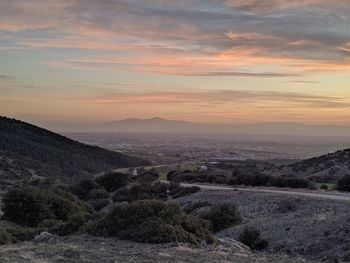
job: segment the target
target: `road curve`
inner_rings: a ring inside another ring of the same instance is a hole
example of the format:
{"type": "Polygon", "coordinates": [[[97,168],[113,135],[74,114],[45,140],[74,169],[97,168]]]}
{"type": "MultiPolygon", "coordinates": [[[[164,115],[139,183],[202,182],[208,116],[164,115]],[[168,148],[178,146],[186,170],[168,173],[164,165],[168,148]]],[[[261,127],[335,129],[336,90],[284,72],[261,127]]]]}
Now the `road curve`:
{"type": "MultiPolygon", "coordinates": [[[[245,188],[225,186],[213,185],[182,183],[181,182],[181,186],[188,187],[193,186],[197,186],[201,188],[201,189],[212,190],[221,190],[242,191],[260,193],[267,193],[281,195],[303,196],[307,197],[316,198],[320,198],[332,200],[350,201],[350,194],[344,194],[335,192],[331,193],[309,192],[302,191],[284,190],[267,189],[253,188],[245,188]]],[[[163,181],[166,182],[168,181],[163,181]]]]}

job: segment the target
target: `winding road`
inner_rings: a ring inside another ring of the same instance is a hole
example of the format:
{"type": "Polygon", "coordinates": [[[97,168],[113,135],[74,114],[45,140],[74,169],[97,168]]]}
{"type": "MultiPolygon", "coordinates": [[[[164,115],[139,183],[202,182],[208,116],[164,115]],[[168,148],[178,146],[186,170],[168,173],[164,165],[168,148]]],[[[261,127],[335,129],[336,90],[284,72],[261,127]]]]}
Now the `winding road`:
{"type": "MultiPolygon", "coordinates": [[[[201,189],[210,190],[214,190],[237,191],[242,191],[260,193],[265,193],[281,195],[303,196],[307,197],[316,198],[320,198],[332,200],[350,201],[350,194],[335,192],[331,192],[327,193],[318,191],[310,192],[312,191],[292,190],[279,190],[275,189],[257,188],[234,187],[226,186],[213,185],[185,183],[181,183],[180,185],[185,187],[196,186],[200,187],[201,189]]],[[[163,181],[161,182],[170,183],[167,181],[163,181]]]]}

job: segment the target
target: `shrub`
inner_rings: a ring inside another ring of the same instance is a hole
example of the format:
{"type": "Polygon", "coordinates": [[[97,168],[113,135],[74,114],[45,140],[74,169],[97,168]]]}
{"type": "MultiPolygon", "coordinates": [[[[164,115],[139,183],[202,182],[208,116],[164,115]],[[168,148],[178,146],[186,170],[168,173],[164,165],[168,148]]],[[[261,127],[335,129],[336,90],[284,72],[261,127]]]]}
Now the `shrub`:
{"type": "Polygon", "coordinates": [[[98,177],[95,180],[98,184],[104,187],[107,191],[112,192],[128,184],[128,175],[121,173],[116,172],[112,172],[112,173],[105,174],[98,177]]]}
{"type": "Polygon", "coordinates": [[[217,184],[226,184],[227,182],[227,180],[225,176],[223,175],[209,175],[208,178],[208,183],[217,184]]]}
{"type": "Polygon", "coordinates": [[[0,245],[2,245],[14,243],[23,241],[27,241],[33,239],[40,231],[37,229],[28,227],[24,227],[10,224],[12,225],[4,226],[3,225],[1,230],[0,228],[0,245]]]}
{"type": "Polygon", "coordinates": [[[31,186],[33,187],[25,187],[10,189],[5,195],[3,199],[3,218],[16,223],[20,225],[36,227],[42,221],[47,219],[67,221],[70,216],[80,214],[87,214],[90,212],[89,208],[86,204],[70,193],[68,191],[55,187],[44,188],[31,186]]]}
{"type": "Polygon", "coordinates": [[[183,196],[187,196],[195,193],[201,190],[200,187],[196,186],[187,187],[183,187],[179,185],[172,184],[170,187],[170,194],[174,200],[175,199],[183,196]]]}
{"type": "Polygon", "coordinates": [[[93,189],[91,190],[86,194],[84,199],[87,200],[92,200],[105,199],[109,198],[109,194],[110,195],[107,191],[102,188],[98,188],[100,189],[93,189]]]}
{"type": "Polygon", "coordinates": [[[99,185],[95,182],[91,180],[87,179],[82,179],[84,180],[79,181],[79,183],[74,186],[73,185],[72,192],[76,195],[81,199],[85,199],[85,197],[87,194],[89,192],[94,189],[99,187],[99,185]]]}
{"type": "Polygon", "coordinates": [[[186,182],[208,182],[208,174],[204,172],[193,172],[185,170],[184,172],[174,171],[169,172],[167,176],[167,180],[171,181],[186,182]]]}
{"type": "Polygon", "coordinates": [[[321,184],[320,187],[320,189],[324,190],[328,190],[329,188],[327,184],[321,184]]]}
{"type": "Polygon", "coordinates": [[[306,188],[310,187],[310,183],[311,184],[309,180],[303,178],[287,177],[276,177],[271,180],[271,186],[279,187],[300,188],[306,188]]]}
{"type": "Polygon", "coordinates": [[[205,207],[212,206],[212,204],[208,202],[203,201],[202,203],[201,201],[199,202],[192,203],[188,205],[184,208],[184,212],[188,214],[189,214],[200,208],[205,207]]]}
{"type": "Polygon", "coordinates": [[[108,214],[103,217],[99,218],[94,222],[90,222],[86,230],[88,233],[102,236],[108,236],[121,238],[138,242],[152,243],[185,242],[197,244],[203,241],[212,242],[213,238],[208,229],[208,223],[202,219],[186,215],[177,204],[172,204],[161,201],[154,200],[136,201],[131,204],[120,204],[115,206],[108,214]]]}
{"type": "Polygon", "coordinates": [[[253,227],[245,227],[241,233],[239,234],[238,239],[240,242],[254,250],[261,250],[265,249],[268,245],[268,242],[265,240],[260,238],[260,231],[253,227]]]}
{"type": "Polygon", "coordinates": [[[152,170],[150,171],[145,171],[139,174],[137,178],[138,182],[141,184],[150,184],[155,181],[159,179],[159,175],[156,171],[152,170]]]}
{"type": "Polygon", "coordinates": [[[96,200],[92,199],[87,201],[89,205],[90,205],[96,210],[94,211],[99,211],[103,208],[109,205],[109,200],[107,199],[98,199],[96,200]]]}
{"type": "Polygon", "coordinates": [[[202,217],[210,222],[211,227],[214,232],[217,232],[224,229],[238,224],[241,223],[242,219],[235,205],[227,203],[212,206],[208,212],[203,215],[202,216],[202,217]]]}
{"type": "Polygon", "coordinates": [[[271,179],[271,177],[263,174],[240,174],[230,179],[228,182],[229,185],[240,185],[259,186],[266,186],[271,179]]]}
{"type": "Polygon", "coordinates": [[[168,172],[167,175],[167,180],[170,181],[174,181],[176,179],[177,175],[178,172],[176,170],[172,170],[168,172]]]}
{"type": "Polygon", "coordinates": [[[0,245],[11,244],[9,243],[14,243],[16,242],[16,238],[7,231],[4,229],[0,229],[0,245]]]}
{"type": "Polygon", "coordinates": [[[151,199],[153,198],[152,191],[151,187],[148,185],[143,185],[135,184],[129,187],[124,187],[117,190],[114,194],[112,198],[113,202],[125,202],[123,201],[133,202],[139,200],[151,199]]]}
{"type": "Polygon", "coordinates": [[[350,175],[345,175],[339,179],[336,186],[336,189],[340,191],[350,191],[350,175]]]}
{"type": "Polygon", "coordinates": [[[229,185],[238,185],[261,186],[271,186],[285,188],[285,187],[294,188],[310,188],[313,186],[309,180],[303,178],[289,177],[274,177],[262,174],[261,174],[255,173],[257,174],[240,174],[236,176],[229,179],[228,182],[229,185]]]}

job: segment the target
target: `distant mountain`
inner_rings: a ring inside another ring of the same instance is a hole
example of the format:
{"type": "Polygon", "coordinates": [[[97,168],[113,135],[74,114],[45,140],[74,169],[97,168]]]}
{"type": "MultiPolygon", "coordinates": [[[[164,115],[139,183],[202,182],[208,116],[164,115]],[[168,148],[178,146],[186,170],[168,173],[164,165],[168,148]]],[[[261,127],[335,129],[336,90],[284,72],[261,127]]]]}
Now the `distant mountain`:
{"type": "Polygon", "coordinates": [[[341,177],[346,174],[350,174],[350,149],[345,149],[337,152],[308,159],[278,168],[279,169],[273,173],[276,175],[291,175],[300,177],[304,177],[324,182],[335,182],[341,177]]]}
{"type": "Polygon", "coordinates": [[[52,132],[21,121],[0,116],[0,179],[2,183],[38,177],[38,176],[49,177],[62,181],[75,181],[112,168],[148,165],[147,161],[141,159],[110,151],[94,146],[86,145],[52,132]]]}
{"type": "Polygon", "coordinates": [[[123,132],[127,131],[138,132],[161,132],[165,133],[178,132],[190,132],[192,128],[196,128],[196,125],[190,122],[173,120],[169,120],[161,118],[156,117],[154,118],[146,119],[142,119],[132,118],[110,122],[105,124],[104,128],[115,131],[123,132]]]}

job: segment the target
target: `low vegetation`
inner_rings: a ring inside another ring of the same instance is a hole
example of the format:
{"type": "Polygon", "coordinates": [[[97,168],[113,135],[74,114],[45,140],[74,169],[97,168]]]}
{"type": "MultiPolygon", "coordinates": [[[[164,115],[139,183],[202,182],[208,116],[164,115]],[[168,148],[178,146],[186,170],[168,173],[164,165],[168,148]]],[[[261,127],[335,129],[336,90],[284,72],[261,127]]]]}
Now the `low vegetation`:
{"type": "Polygon", "coordinates": [[[336,185],[336,189],[340,191],[345,191],[350,192],[350,175],[344,175],[343,177],[339,179],[336,185]]]}
{"type": "Polygon", "coordinates": [[[291,177],[276,177],[263,174],[259,173],[245,174],[247,173],[238,173],[234,170],[231,177],[227,177],[223,175],[214,175],[207,172],[197,171],[192,171],[186,170],[184,171],[172,171],[168,173],[167,178],[170,181],[175,182],[202,183],[221,184],[236,185],[259,186],[268,186],[284,188],[313,188],[313,183],[307,179],[303,178],[291,177]]]}
{"type": "Polygon", "coordinates": [[[201,190],[199,187],[181,187],[178,183],[173,183],[169,184],[157,182],[152,184],[146,184],[142,185],[138,183],[135,183],[121,188],[116,191],[115,192],[112,198],[114,202],[122,202],[126,201],[130,202],[134,202],[138,200],[152,199],[167,200],[170,198],[176,199],[182,196],[190,195],[201,190]]]}
{"type": "Polygon", "coordinates": [[[115,172],[111,173],[108,173],[97,177],[95,180],[96,183],[102,186],[109,192],[113,192],[118,189],[128,184],[128,175],[123,173],[115,172]]]}
{"type": "Polygon", "coordinates": [[[25,186],[27,187],[14,188],[8,191],[3,198],[3,219],[10,221],[23,226],[36,227],[45,220],[51,220],[67,222],[74,216],[84,216],[90,214],[91,211],[86,204],[68,191],[58,187],[45,187],[25,186]]]}
{"type": "Polygon", "coordinates": [[[268,242],[260,237],[260,231],[257,229],[253,227],[248,227],[247,225],[239,235],[238,240],[245,245],[255,250],[262,250],[268,247],[268,242]]]}
{"type": "Polygon", "coordinates": [[[215,232],[228,228],[241,223],[242,219],[238,210],[236,206],[232,204],[226,203],[222,203],[224,204],[213,205],[215,206],[210,207],[209,211],[201,216],[203,218],[209,221],[211,229],[215,232]]]}
{"type": "Polygon", "coordinates": [[[119,204],[114,207],[111,212],[95,221],[90,223],[86,230],[88,233],[103,236],[108,236],[140,242],[153,243],[178,242],[183,242],[197,244],[203,241],[212,242],[213,238],[209,231],[209,225],[205,220],[185,214],[177,204],[167,203],[157,200],[144,200],[129,204],[119,204]]]}
{"type": "Polygon", "coordinates": [[[32,239],[39,233],[39,230],[35,228],[25,227],[9,224],[10,225],[3,226],[0,230],[0,245],[4,245],[14,243],[31,240],[32,239]]]}

